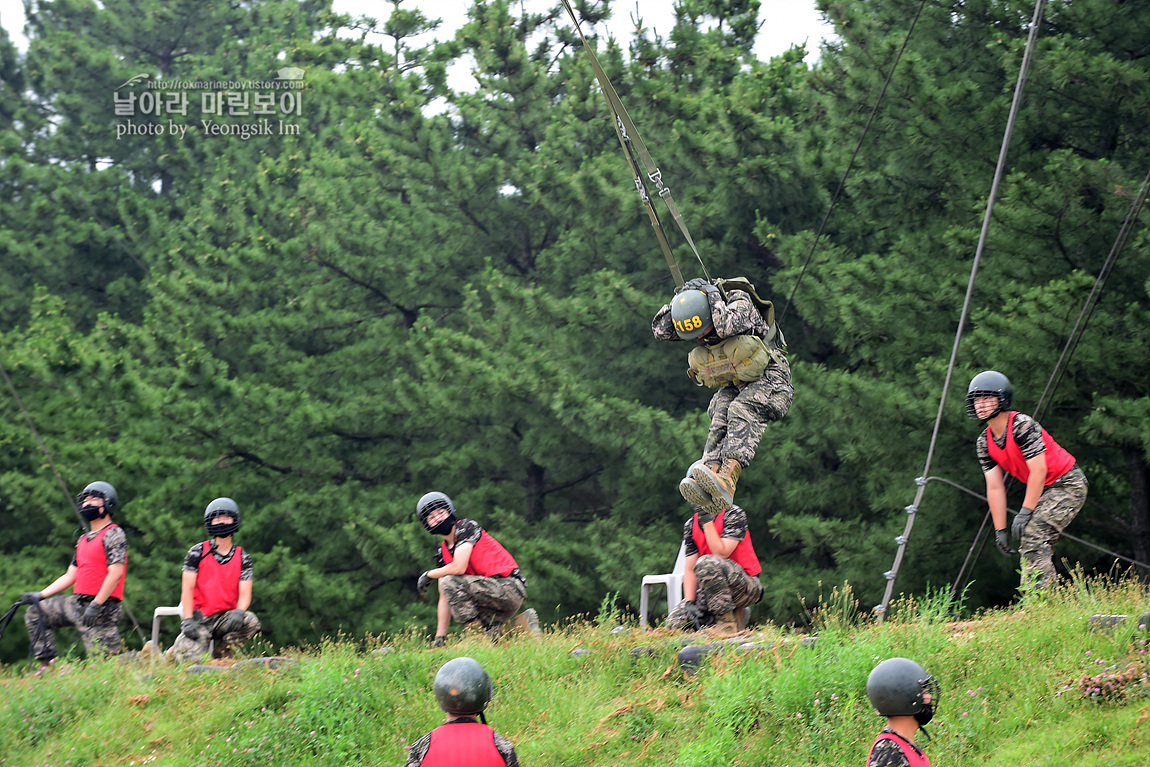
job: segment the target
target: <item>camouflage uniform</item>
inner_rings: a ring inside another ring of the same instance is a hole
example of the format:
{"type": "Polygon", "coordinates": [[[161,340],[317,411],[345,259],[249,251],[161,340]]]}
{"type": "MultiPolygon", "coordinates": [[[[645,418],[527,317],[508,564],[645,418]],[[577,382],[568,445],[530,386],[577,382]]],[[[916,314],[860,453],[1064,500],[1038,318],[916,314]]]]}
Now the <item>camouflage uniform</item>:
{"type": "MultiPolygon", "coordinates": [[[[898,743],[885,739],[875,743],[868,757],[867,767],[909,767],[909,762],[898,743]]],[[[895,735],[921,755],[922,751],[918,746],[911,742],[907,741],[892,730],[887,727],[883,732],[895,735]]]]}
{"type": "MultiPolygon", "coordinates": [[[[1023,532],[1019,547],[1022,562],[1021,585],[1025,590],[1033,580],[1033,588],[1042,590],[1057,581],[1053,558],[1053,546],[1084,505],[1088,490],[1088,481],[1079,466],[1076,465],[1044,489],[1036,504],[1033,515],[1023,532]]],[[[1013,421],[1013,436],[1027,461],[1045,452],[1041,425],[1030,416],[1018,412],[1013,421]]],[[[978,438],[976,448],[981,467],[985,473],[998,465],[989,453],[985,428],[978,438]]],[[[999,447],[1005,447],[1007,436],[1005,432],[995,440],[999,447]]]]}
{"type": "MultiPolygon", "coordinates": [[[[739,610],[762,601],[763,587],[759,578],[750,575],[734,561],[714,555],[702,555],[696,561],[694,573],[697,581],[696,606],[706,615],[701,621],[701,626],[712,625],[716,616],[739,610]]],[[[746,537],[747,531],[746,511],[737,506],[733,506],[724,513],[723,526],[720,537],[740,541],[746,537]]],[[[672,610],[667,619],[667,627],[674,630],[695,629],[682,603],[672,610]]],[[[700,553],[693,539],[693,516],[685,523],[683,536],[686,557],[695,556],[700,553]]]]}
{"type": "MultiPolygon", "coordinates": [[[[790,408],[794,393],[790,378],[789,364],[784,356],[778,353],[758,380],[723,386],[714,394],[708,407],[711,424],[702,458],[705,462],[718,464],[728,459],[736,459],[744,468],[752,461],[765,430],[767,423],[780,420],[790,408]]],[[[737,335],[752,335],[767,339],[769,334],[769,327],[747,293],[740,290],[730,290],[726,302],[717,293],[709,296],[713,329],[698,341],[710,345],[737,335]]],[[[681,341],[672,324],[670,303],[663,306],[652,321],[652,333],[657,340],[681,341]]]]}
{"type": "MultiPolygon", "coordinates": [[[[525,598],[525,580],[517,568],[511,575],[490,577],[475,575],[449,575],[439,579],[440,587],[448,602],[453,619],[463,625],[478,624],[485,629],[491,629],[503,625],[515,615],[525,598]]],[[[483,531],[475,520],[461,519],[454,525],[455,539],[451,554],[462,544],[477,544],[483,531]]],[[[445,566],[442,550],[437,547],[436,554],[438,567],[445,566]]]]}
{"type": "MultiPolygon", "coordinates": [[[[252,611],[246,611],[243,626],[238,630],[224,634],[221,630],[221,625],[230,611],[225,610],[206,617],[197,611],[193,616],[201,627],[200,637],[194,640],[180,633],[171,647],[164,653],[167,659],[181,662],[200,658],[209,652],[209,643],[214,642],[213,657],[221,657],[229,648],[241,646],[258,633],[262,627],[258,618],[252,611]]],[[[253,581],[252,562],[247,550],[233,545],[226,555],[219,554],[217,543],[213,540],[210,544],[210,553],[219,564],[224,565],[230,562],[236,551],[240,550],[240,581],[253,581]]],[[[202,554],[202,544],[195,544],[186,554],[183,572],[198,573],[202,554]]]]}
{"type": "MultiPolygon", "coordinates": [[[[416,742],[409,750],[405,767],[420,767],[429,749],[431,740],[431,733],[428,733],[416,742]]],[[[510,740],[495,731],[494,736],[494,745],[508,767],[519,767],[519,761],[513,745],[510,740]]],[[[470,717],[463,717],[454,721],[462,723],[477,723],[477,719],[470,717]]]]}
{"type": "MultiPolygon", "coordinates": [[[[87,627],[80,622],[84,612],[93,599],[93,595],[70,594],[50,597],[27,609],[24,616],[32,647],[33,656],[45,662],[58,656],[58,651],[53,633],[53,629],[74,626],[78,629],[86,651],[91,656],[97,649],[107,654],[118,654],[122,648],[122,641],[117,628],[122,616],[121,601],[111,596],[106,600],[99,620],[95,626],[87,627]]],[[[102,539],[107,565],[127,564],[127,540],[122,528],[115,526],[108,530],[102,539]]],[[[90,542],[99,534],[99,530],[85,534],[90,542]]],[[[78,566],[75,556],[69,566],[78,566]]]]}

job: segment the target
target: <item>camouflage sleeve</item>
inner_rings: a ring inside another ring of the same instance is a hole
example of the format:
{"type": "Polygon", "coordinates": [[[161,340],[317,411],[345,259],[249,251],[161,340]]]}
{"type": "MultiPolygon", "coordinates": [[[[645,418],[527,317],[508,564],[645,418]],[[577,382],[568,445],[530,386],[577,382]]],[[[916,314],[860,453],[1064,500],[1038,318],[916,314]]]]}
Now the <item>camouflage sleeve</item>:
{"type": "Polygon", "coordinates": [[[198,569],[202,556],[202,544],[197,544],[191,547],[187,553],[183,566],[183,572],[187,572],[198,573],[198,569]]]}
{"type": "Polygon", "coordinates": [[[507,767],[519,767],[519,761],[513,745],[510,740],[506,738],[497,732],[494,732],[494,741],[496,748],[504,760],[507,767]]]}
{"type": "Polygon", "coordinates": [[[989,454],[986,430],[984,429],[980,434],[976,442],[976,452],[981,468],[984,473],[993,469],[998,465],[989,454]]]}
{"type": "Polygon", "coordinates": [[[715,332],[723,339],[738,335],[757,335],[764,338],[768,329],[765,322],[747,292],[733,290],[728,293],[728,300],[724,301],[717,293],[710,294],[712,320],[715,332]]]}
{"type": "Polygon", "coordinates": [[[420,767],[421,764],[429,749],[431,737],[431,733],[428,733],[416,742],[409,750],[405,767],[420,767]]]}
{"type": "Polygon", "coordinates": [[[1025,459],[1029,460],[1045,452],[1046,448],[1042,436],[1042,429],[1039,423],[1027,415],[1020,413],[1014,418],[1013,433],[1015,441],[1019,446],[1025,459]]]}
{"type": "Polygon", "coordinates": [[[694,541],[693,534],[693,527],[694,515],[685,522],[683,536],[683,541],[685,545],[685,556],[692,556],[697,555],[699,551],[694,541]]]}
{"type": "Polygon", "coordinates": [[[469,519],[462,519],[455,525],[455,548],[462,544],[476,544],[479,540],[483,531],[481,527],[476,521],[469,519]]]}
{"type": "Polygon", "coordinates": [[[748,527],[746,515],[745,511],[737,506],[732,506],[724,515],[721,538],[731,539],[740,541],[744,539],[747,533],[748,527]]]}
{"type": "Polygon", "coordinates": [[[444,567],[446,564],[442,552],[442,546],[437,546],[435,550],[435,555],[436,567],[444,567]]]}
{"type": "Polygon", "coordinates": [[[674,329],[670,315],[671,311],[671,304],[667,303],[661,308],[652,321],[651,325],[652,333],[657,340],[672,341],[680,340],[674,329]]]}
{"type": "Polygon", "coordinates": [[[127,543],[126,536],[122,528],[117,525],[111,528],[103,537],[103,545],[105,550],[106,562],[109,565],[126,563],[127,553],[128,548],[127,543]]]}
{"type": "Polygon", "coordinates": [[[246,549],[242,548],[240,549],[241,557],[241,564],[240,581],[253,581],[253,572],[252,561],[246,549]]]}
{"type": "Polygon", "coordinates": [[[909,763],[901,748],[894,740],[882,740],[875,745],[868,760],[867,767],[909,767],[909,763]]]}

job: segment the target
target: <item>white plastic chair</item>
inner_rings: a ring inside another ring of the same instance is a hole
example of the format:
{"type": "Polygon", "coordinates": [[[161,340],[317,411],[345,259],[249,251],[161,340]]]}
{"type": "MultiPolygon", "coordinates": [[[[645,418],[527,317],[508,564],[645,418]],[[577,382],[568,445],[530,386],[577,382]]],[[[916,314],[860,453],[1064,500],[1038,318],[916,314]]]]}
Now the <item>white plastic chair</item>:
{"type": "Polygon", "coordinates": [[[673,569],[671,573],[644,576],[642,580],[640,608],[640,626],[644,628],[648,626],[649,595],[651,587],[657,585],[665,585],[667,590],[668,612],[674,609],[682,599],[682,586],[685,569],[685,543],[681,543],[673,569]]]}

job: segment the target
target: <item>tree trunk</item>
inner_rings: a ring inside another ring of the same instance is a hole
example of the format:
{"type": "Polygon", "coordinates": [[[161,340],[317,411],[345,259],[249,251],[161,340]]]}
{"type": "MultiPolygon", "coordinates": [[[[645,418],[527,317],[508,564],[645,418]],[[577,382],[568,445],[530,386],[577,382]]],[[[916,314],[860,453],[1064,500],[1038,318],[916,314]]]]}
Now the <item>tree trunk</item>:
{"type": "MultiPolygon", "coordinates": [[[[1150,563],[1150,508],[1148,508],[1147,481],[1148,469],[1138,450],[1130,450],[1128,459],[1131,494],[1131,536],[1133,543],[1134,558],[1140,562],[1150,563]]],[[[1138,567],[1139,575],[1145,580],[1150,578],[1150,567],[1138,567]]]]}

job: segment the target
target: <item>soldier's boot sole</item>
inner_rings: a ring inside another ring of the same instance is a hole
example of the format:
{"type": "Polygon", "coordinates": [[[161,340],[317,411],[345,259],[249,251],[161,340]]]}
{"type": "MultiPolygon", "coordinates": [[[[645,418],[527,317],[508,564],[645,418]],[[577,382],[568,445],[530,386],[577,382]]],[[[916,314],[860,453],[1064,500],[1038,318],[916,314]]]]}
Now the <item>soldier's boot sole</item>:
{"type": "Polygon", "coordinates": [[[705,464],[698,462],[690,468],[689,477],[708,495],[710,504],[722,510],[730,507],[733,502],[733,494],[728,491],[718,474],[705,464]]]}
{"type": "Polygon", "coordinates": [[[525,633],[539,637],[542,633],[537,612],[534,608],[528,608],[515,617],[507,630],[509,633],[513,631],[525,633]]]}

